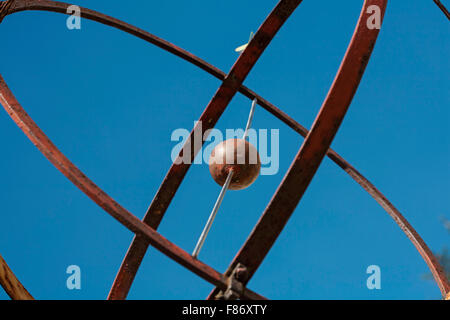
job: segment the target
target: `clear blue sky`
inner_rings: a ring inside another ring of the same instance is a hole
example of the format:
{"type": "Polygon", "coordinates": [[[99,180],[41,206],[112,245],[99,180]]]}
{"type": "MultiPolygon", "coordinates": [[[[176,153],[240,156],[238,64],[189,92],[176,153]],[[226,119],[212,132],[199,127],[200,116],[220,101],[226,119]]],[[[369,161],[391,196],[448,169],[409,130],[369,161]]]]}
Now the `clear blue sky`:
{"type": "MultiPolygon", "coordinates": [[[[170,165],[171,132],[178,128],[190,129],[220,84],[218,80],[189,64],[139,39],[94,22],[83,20],[81,30],[68,31],[65,16],[56,13],[24,12],[7,17],[0,26],[1,49],[0,71],[22,105],[62,151],[85,173],[126,208],[141,219],[170,165]]],[[[390,0],[384,25],[361,85],[332,147],[371,180],[405,215],[433,250],[439,252],[449,243],[449,235],[441,224],[440,217],[450,218],[448,207],[450,174],[449,167],[449,22],[431,1],[390,0]]],[[[248,287],[274,299],[439,299],[441,294],[433,282],[421,279],[429,271],[416,250],[394,222],[372,198],[332,161],[326,158],[285,229],[248,287]],[[382,274],[382,290],[368,290],[366,268],[371,264],[380,265],[382,274]]],[[[32,294],[39,299],[105,299],[133,235],[90,200],[49,163],[16,126],[3,110],[0,114],[0,197],[1,203],[0,252],[32,294]],[[80,265],[82,273],[82,290],[66,289],[66,267],[73,264],[80,265]]],[[[305,0],[280,31],[246,80],[247,85],[307,127],[311,125],[333,80],[352,34],[363,0],[319,1],[305,0]]],[[[132,23],[190,51],[227,72],[237,57],[233,49],[247,41],[250,31],[256,31],[277,1],[91,1],[77,3],[132,23]]],[[[280,170],[276,176],[261,176],[248,190],[228,192],[199,259],[223,272],[245,240],[286,172],[303,139],[263,109],[257,108],[254,120],[254,128],[280,129],[280,170]]],[[[220,189],[211,178],[206,165],[192,166],[158,230],[166,237],[191,253],[220,189]]],[[[152,248],[145,258],[128,297],[134,299],[203,299],[213,287],[152,248]]],[[[237,94],[218,124],[219,129],[244,127],[251,101],[237,94]]],[[[0,290],[0,299],[7,299],[6,294],[0,290]]]]}

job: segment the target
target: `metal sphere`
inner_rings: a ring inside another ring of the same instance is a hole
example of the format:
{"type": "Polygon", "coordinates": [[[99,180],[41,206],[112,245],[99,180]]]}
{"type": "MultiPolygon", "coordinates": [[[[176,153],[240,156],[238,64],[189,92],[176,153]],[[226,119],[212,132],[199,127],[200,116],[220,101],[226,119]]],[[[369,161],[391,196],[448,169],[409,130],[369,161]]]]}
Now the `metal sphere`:
{"type": "Polygon", "coordinates": [[[213,149],[209,161],[209,169],[212,177],[219,185],[223,186],[231,169],[233,170],[233,175],[228,189],[235,190],[239,190],[244,189],[251,185],[257,178],[259,176],[261,164],[260,158],[256,148],[254,146],[244,139],[230,139],[220,143],[213,149]]]}

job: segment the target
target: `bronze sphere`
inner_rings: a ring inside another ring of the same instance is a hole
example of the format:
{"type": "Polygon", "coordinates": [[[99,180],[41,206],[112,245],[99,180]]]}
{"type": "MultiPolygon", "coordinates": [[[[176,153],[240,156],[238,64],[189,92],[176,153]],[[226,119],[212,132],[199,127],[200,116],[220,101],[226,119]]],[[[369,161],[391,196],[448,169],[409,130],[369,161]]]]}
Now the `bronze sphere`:
{"type": "Polygon", "coordinates": [[[259,155],[256,148],[254,146],[244,139],[230,139],[220,143],[213,149],[209,161],[209,169],[212,177],[219,185],[223,186],[230,171],[233,170],[233,175],[228,189],[235,190],[239,190],[244,189],[251,185],[257,178],[260,172],[261,163],[259,155]]]}

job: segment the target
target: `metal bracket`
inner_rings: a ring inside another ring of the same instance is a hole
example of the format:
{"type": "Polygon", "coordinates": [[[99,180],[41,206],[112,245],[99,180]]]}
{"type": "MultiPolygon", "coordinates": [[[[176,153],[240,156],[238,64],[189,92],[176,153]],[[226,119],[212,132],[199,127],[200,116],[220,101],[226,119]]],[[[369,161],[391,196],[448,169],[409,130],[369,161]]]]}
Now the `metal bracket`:
{"type": "Polygon", "coordinates": [[[246,281],[248,275],[247,268],[239,262],[232,272],[228,279],[228,286],[225,292],[221,291],[217,294],[216,299],[221,300],[235,300],[239,299],[242,295],[245,289],[245,285],[242,283],[246,281]]]}

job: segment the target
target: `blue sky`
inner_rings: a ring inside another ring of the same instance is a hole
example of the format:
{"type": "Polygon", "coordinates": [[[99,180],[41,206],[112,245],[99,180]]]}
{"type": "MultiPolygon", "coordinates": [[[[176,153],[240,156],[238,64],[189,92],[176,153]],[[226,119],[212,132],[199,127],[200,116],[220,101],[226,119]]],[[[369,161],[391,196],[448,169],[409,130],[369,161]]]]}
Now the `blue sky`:
{"type": "MultiPolygon", "coordinates": [[[[81,30],[67,30],[65,15],[40,12],[23,12],[7,17],[0,26],[2,43],[0,71],[21,104],[58,147],[86,174],[127,209],[141,219],[170,165],[170,153],[176,142],[169,141],[172,131],[178,128],[190,129],[220,84],[218,80],[193,66],[139,39],[94,22],[83,20],[81,30]]],[[[450,218],[448,208],[450,172],[449,167],[449,22],[432,2],[391,0],[388,5],[383,28],[360,87],[332,146],[381,190],[407,218],[433,250],[439,252],[450,243],[440,217],[450,218]]],[[[421,279],[429,270],[411,243],[379,205],[358,185],[329,159],[325,159],[306,193],[279,239],[248,286],[271,299],[439,299],[441,294],[433,282],[421,279]],[[368,290],[366,269],[370,264],[381,267],[381,290],[368,290]]],[[[47,161],[4,112],[0,112],[0,198],[2,205],[0,232],[0,252],[30,292],[38,299],[105,299],[133,235],[90,200],[47,161]],[[72,264],[80,266],[82,274],[82,290],[67,290],[65,269],[72,264]]],[[[244,83],[309,128],[332,82],[344,54],[360,12],[362,1],[317,1],[305,0],[276,36],[244,83]]],[[[129,2],[93,0],[76,3],[124,20],[186,49],[227,72],[238,56],[233,49],[247,41],[250,31],[256,31],[277,1],[137,1],[129,2]]],[[[228,192],[200,256],[201,260],[222,272],[245,240],[286,172],[303,139],[263,109],[257,107],[254,119],[254,129],[280,129],[280,171],[274,176],[261,176],[248,190],[228,192]]],[[[166,237],[191,253],[220,189],[211,178],[206,164],[192,166],[158,230],[166,237]]],[[[203,299],[213,287],[155,250],[149,249],[129,295],[130,299],[203,299]]],[[[244,127],[251,101],[237,94],[216,126],[220,129],[244,127]]],[[[0,290],[0,300],[8,296],[0,290]]]]}

